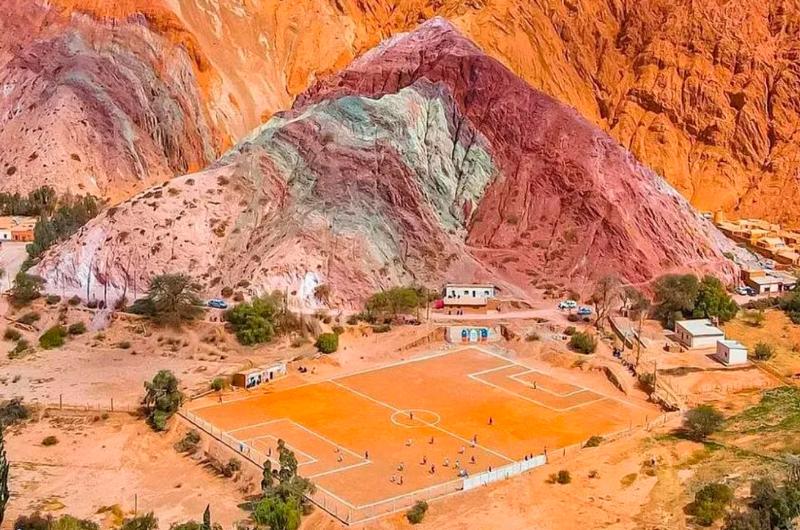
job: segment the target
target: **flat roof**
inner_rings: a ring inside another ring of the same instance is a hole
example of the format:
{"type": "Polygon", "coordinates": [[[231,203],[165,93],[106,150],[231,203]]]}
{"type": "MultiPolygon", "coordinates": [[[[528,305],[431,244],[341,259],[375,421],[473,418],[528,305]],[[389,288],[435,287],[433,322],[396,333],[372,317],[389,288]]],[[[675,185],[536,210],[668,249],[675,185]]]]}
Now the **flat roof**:
{"type": "Polygon", "coordinates": [[[712,325],[708,319],[696,319],[694,320],[685,320],[676,322],[676,326],[680,326],[693,336],[711,336],[722,335],[724,338],[724,332],[718,328],[712,325]]]}
{"type": "Polygon", "coordinates": [[[495,288],[495,284],[477,283],[447,283],[444,287],[480,287],[495,288]]]}
{"type": "Polygon", "coordinates": [[[731,349],[747,349],[746,346],[735,340],[718,340],[718,343],[726,346],[731,349]]]}

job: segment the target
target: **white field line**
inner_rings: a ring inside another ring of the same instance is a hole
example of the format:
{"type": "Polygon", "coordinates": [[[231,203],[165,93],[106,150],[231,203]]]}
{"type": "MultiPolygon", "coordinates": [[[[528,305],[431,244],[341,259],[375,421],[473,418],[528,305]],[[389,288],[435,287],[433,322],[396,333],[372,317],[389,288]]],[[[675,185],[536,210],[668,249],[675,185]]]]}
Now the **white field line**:
{"type": "MultiPolygon", "coordinates": [[[[656,412],[633,401],[626,400],[597,389],[589,389],[593,392],[606,398],[617,402],[629,407],[634,407],[648,412],[651,414],[656,414],[656,412]]],[[[510,363],[530,369],[532,368],[513,359],[508,358],[486,349],[480,346],[473,346],[470,348],[478,350],[490,356],[498,358],[510,363]]],[[[546,372],[540,372],[546,374],[546,372]]],[[[553,376],[551,376],[557,378],[559,377],[553,376]]]]}
{"type": "Polygon", "coordinates": [[[370,464],[370,461],[363,460],[357,463],[324,471],[306,476],[310,479],[321,477],[326,475],[338,473],[354,468],[359,467],[370,464]]]}
{"type": "Polygon", "coordinates": [[[606,398],[602,396],[598,399],[564,408],[554,408],[529,397],[521,395],[514,391],[503,387],[480,378],[481,377],[475,377],[471,374],[467,376],[473,380],[514,396],[525,401],[527,401],[543,408],[559,413],[566,412],[598,402],[605,400],[606,398]]]}
{"type": "MultiPolygon", "coordinates": [[[[305,459],[304,461],[298,463],[298,467],[318,462],[319,460],[310,454],[301,450],[295,446],[285,442],[286,447],[292,450],[294,453],[302,455],[305,459]]],[[[243,440],[244,443],[254,446],[252,442],[259,441],[263,439],[273,439],[277,444],[278,437],[268,434],[243,440]]]]}
{"type": "Polygon", "coordinates": [[[594,393],[593,391],[587,388],[576,385],[570,383],[571,386],[578,388],[579,389],[570,392],[562,393],[556,392],[547,388],[545,385],[537,382],[535,387],[529,382],[520,378],[523,376],[533,373],[547,376],[555,379],[554,377],[532,369],[520,372],[507,377],[512,380],[516,381],[525,386],[539,390],[557,397],[564,398],[586,392],[594,393]]]}
{"type": "MultiPolygon", "coordinates": [[[[336,381],[330,381],[333,383],[363,398],[396,412],[402,412],[402,409],[399,409],[389,404],[374,398],[370,396],[336,381]]],[[[424,424],[429,427],[444,433],[452,437],[468,444],[472,444],[472,440],[469,440],[447,430],[437,425],[419,420],[424,424]]],[[[498,452],[479,444],[475,444],[476,447],[479,447],[485,451],[509,462],[514,462],[514,460],[498,452]]]]}
{"type": "Polygon", "coordinates": [[[227,431],[223,431],[227,434],[229,434],[249,429],[252,429],[272,424],[278,422],[285,421],[285,418],[278,418],[267,421],[249,425],[242,427],[237,428],[227,431]]]}

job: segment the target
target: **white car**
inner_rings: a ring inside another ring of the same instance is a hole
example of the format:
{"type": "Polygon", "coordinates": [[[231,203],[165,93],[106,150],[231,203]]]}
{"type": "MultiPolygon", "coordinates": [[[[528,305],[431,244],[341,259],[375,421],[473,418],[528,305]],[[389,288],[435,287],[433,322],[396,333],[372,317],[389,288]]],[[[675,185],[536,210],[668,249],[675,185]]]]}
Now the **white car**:
{"type": "Polygon", "coordinates": [[[559,303],[558,308],[562,310],[567,309],[575,309],[577,306],[577,302],[573,300],[564,300],[559,303]]]}

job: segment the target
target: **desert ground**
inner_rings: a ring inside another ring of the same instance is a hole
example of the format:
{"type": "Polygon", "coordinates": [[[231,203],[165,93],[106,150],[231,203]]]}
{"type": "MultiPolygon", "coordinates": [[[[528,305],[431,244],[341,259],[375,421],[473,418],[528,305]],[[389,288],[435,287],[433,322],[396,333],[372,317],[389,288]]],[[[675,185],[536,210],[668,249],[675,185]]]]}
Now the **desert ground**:
{"type": "MultiPolygon", "coordinates": [[[[368,326],[346,326],[337,353],[319,356],[310,343],[285,339],[266,347],[244,348],[212,317],[179,330],[158,327],[122,313],[110,319],[94,311],[37,301],[33,308],[17,311],[7,307],[7,325],[32,309],[42,316],[22,333],[34,344],[38,332],[59,320],[86,322],[89,332],[70,339],[64,347],[2,359],[1,400],[23,395],[36,411],[30,420],[7,431],[7,443],[14,487],[7,520],[35,511],[57,515],[64,513],[89,518],[109,529],[134,512],[155,511],[162,527],[199,517],[209,503],[215,520],[229,529],[248,515],[238,506],[258,490],[259,468],[204,434],[203,451],[188,457],[172,447],[193,424],[174,416],[166,433],[154,433],[136,411],[143,393],[142,383],[160,369],[173,369],[188,396],[205,392],[212,378],[277,360],[288,360],[289,376],[255,391],[227,391],[221,399],[242,403],[288,389],[337,380],[361,385],[358,391],[383,392],[387,400],[401,399],[403,387],[381,389],[385,382],[357,379],[390,365],[460,351],[445,342],[442,322],[394,327],[389,333],[376,333],[368,326]],[[241,458],[243,466],[232,478],[221,475],[218,464],[232,458],[241,458]],[[56,436],[56,445],[42,444],[47,436],[56,436]],[[91,330],[100,321],[103,330],[91,330]]],[[[500,520],[504,528],[564,529],[577,527],[628,529],[692,528],[684,507],[700,484],[725,477],[742,485],[743,496],[748,478],[764,470],[761,460],[795,448],[792,429],[775,428],[767,446],[755,447],[750,430],[741,427],[762,398],[762,392],[782,385],[770,370],[754,365],[738,370],[726,369],[705,354],[664,352],[667,337],[656,322],[645,322],[645,345],[642,362],[659,361],[658,372],[690,402],[715,403],[731,420],[712,443],[699,444],[676,435],[681,414],[590,448],[571,446],[568,453],[551,452],[548,464],[507,480],[431,501],[429,514],[419,528],[491,528],[500,520]],[[552,483],[551,474],[567,469],[573,480],[568,484],[552,483]]],[[[523,365],[548,374],[565,387],[588,388],[601,395],[634,405],[654,417],[661,413],[611,351],[619,343],[609,332],[594,355],[586,356],[567,350],[564,329],[570,326],[589,329],[589,323],[570,321],[547,300],[496,319],[508,338],[491,346],[523,365]]],[[[302,522],[303,529],[342,529],[342,523],[318,508],[302,522]]],[[[364,522],[364,528],[392,529],[409,527],[401,511],[364,522]]],[[[187,408],[215,407],[219,398],[214,394],[191,401],[187,408]]],[[[781,315],[770,314],[763,329],[748,332],[770,333],[773,326],[787,326],[781,315]]],[[[561,419],[579,427],[583,421],[579,409],[561,419]]],[[[774,361],[788,363],[794,353],[788,346],[774,361]]],[[[483,318],[460,318],[458,324],[485,323],[483,318]]],[[[780,407],[797,398],[793,394],[779,395],[780,407]]],[[[337,487],[335,476],[321,477],[328,487],[337,487]]],[[[588,437],[590,429],[575,432],[576,440],[588,437]]],[[[377,490],[391,486],[387,480],[372,487],[377,490]]],[[[726,329],[733,330],[745,324],[735,321],[726,329]]]]}

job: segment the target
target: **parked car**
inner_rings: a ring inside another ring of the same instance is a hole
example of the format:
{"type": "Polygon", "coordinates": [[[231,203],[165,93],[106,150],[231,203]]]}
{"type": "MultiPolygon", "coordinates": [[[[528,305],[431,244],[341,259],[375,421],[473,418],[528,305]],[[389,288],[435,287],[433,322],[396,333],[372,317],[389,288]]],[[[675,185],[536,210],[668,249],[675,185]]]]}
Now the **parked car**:
{"type": "Polygon", "coordinates": [[[756,293],[754,289],[750,287],[746,286],[741,286],[736,288],[736,290],[737,294],[747,296],[755,296],[756,293]]]}
{"type": "Polygon", "coordinates": [[[577,314],[581,316],[587,316],[592,314],[592,309],[589,307],[583,306],[578,309],[577,314]]]}
{"type": "Polygon", "coordinates": [[[573,309],[577,307],[577,302],[573,300],[564,300],[559,303],[558,308],[562,310],[567,309],[573,309]]]}
{"type": "Polygon", "coordinates": [[[226,309],[228,308],[228,304],[223,300],[219,299],[212,299],[207,302],[208,307],[214,308],[217,309],[226,309]]]}

